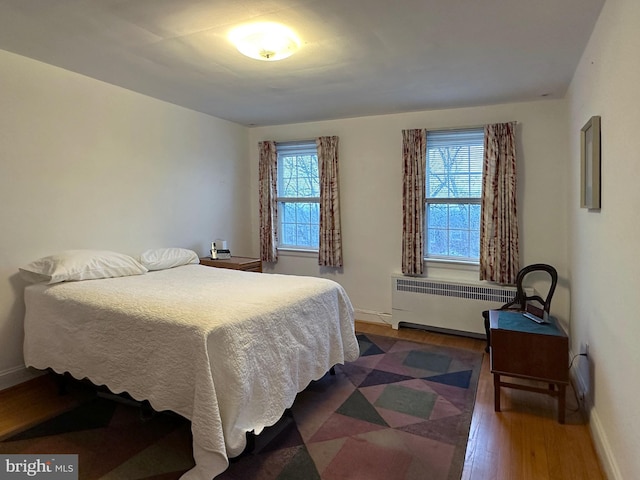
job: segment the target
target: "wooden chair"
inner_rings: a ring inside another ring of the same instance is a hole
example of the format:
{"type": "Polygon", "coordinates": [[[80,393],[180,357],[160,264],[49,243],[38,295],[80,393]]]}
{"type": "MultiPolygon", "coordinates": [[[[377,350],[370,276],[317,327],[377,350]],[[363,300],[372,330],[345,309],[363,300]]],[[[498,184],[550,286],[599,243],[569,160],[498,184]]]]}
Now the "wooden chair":
{"type": "MultiPolygon", "coordinates": [[[[516,296],[512,301],[500,307],[500,310],[508,310],[525,312],[529,312],[539,317],[544,317],[545,313],[549,315],[551,302],[557,283],[557,271],[553,266],[545,264],[532,264],[521,269],[518,273],[516,281],[516,296]],[[539,271],[546,272],[550,277],[550,286],[544,299],[538,295],[527,296],[523,284],[525,277],[530,273],[539,271]],[[537,302],[539,306],[531,303],[532,301],[537,302]]],[[[489,310],[486,310],[482,312],[486,334],[487,344],[485,351],[489,353],[490,339],[489,310]]]]}

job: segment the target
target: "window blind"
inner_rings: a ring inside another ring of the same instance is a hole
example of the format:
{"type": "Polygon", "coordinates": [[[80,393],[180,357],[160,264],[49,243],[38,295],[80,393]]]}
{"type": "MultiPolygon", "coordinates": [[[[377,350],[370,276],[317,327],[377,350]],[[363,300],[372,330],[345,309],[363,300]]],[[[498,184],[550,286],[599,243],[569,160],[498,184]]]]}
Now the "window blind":
{"type": "Polygon", "coordinates": [[[454,130],[449,130],[427,131],[427,149],[434,148],[440,148],[462,146],[473,146],[484,145],[484,130],[481,126],[481,128],[454,130]]]}
{"type": "Polygon", "coordinates": [[[313,155],[317,155],[317,149],[315,140],[307,140],[309,141],[288,142],[276,143],[276,149],[278,156],[287,156],[291,155],[298,156],[313,155]]]}

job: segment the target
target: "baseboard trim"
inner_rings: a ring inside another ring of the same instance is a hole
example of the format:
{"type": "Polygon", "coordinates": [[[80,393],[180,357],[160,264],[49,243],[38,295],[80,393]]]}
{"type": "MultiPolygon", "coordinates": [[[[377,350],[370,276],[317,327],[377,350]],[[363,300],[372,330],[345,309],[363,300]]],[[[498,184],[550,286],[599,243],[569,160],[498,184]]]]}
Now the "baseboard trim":
{"type": "Polygon", "coordinates": [[[623,480],[623,477],[618,466],[616,459],[601,422],[597,413],[597,409],[591,407],[588,412],[589,426],[596,451],[601,462],[606,478],[613,480],[623,480]]]}
{"type": "Polygon", "coordinates": [[[356,319],[364,322],[380,324],[387,325],[392,325],[392,315],[387,313],[373,311],[360,309],[354,309],[355,317],[356,319]]]}
{"type": "Polygon", "coordinates": [[[42,372],[34,369],[29,369],[24,365],[0,371],[0,391],[32,379],[42,374],[42,372]]]}
{"type": "MultiPolygon", "coordinates": [[[[570,370],[571,379],[578,398],[583,398],[580,402],[580,407],[588,422],[589,428],[596,452],[606,477],[611,480],[623,480],[614,454],[598,415],[597,410],[593,405],[592,398],[593,393],[589,391],[589,383],[581,374],[581,370],[578,367],[579,361],[570,370]]],[[[574,358],[574,354],[570,351],[570,358],[574,358]]]]}

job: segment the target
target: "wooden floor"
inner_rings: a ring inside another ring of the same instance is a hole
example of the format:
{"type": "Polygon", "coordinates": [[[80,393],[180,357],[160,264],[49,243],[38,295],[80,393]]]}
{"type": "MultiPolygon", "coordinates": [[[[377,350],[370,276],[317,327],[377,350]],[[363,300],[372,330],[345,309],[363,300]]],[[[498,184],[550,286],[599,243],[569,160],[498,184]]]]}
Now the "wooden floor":
{"type": "MultiPolygon", "coordinates": [[[[551,397],[526,391],[502,389],[502,412],[496,413],[493,409],[493,382],[487,354],[485,354],[475,404],[462,480],[516,479],[521,480],[598,480],[605,479],[595,453],[588,427],[577,410],[573,390],[568,390],[566,425],[557,424],[555,402],[551,397]]],[[[0,439],[33,425],[73,407],[82,395],[82,391],[63,396],[58,395],[56,386],[49,376],[43,376],[0,392],[0,439]]],[[[402,328],[396,331],[385,325],[357,322],[358,332],[391,336],[414,341],[484,351],[484,342],[480,340],[402,328]]]]}
{"type": "Polygon", "coordinates": [[[5,390],[0,391],[0,441],[15,433],[26,429],[71,408],[78,403],[75,396],[59,396],[57,386],[50,376],[46,375],[28,381],[5,390]]]}

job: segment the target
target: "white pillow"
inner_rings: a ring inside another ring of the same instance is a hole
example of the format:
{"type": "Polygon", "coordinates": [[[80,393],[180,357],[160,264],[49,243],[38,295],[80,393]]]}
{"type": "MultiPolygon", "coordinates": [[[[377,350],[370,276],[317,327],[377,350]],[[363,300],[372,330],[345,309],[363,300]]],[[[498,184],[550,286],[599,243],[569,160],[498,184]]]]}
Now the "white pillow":
{"type": "Polygon", "coordinates": [[[167,269],[188,264],[199,264],[199,257],[194,251],[182,248],[160,248],[158,249],[151,249],[144,252],[140,256],[140,263],[146,267],[150,271],[167,269]]]}
{"type": "Polygon", "coordinates": [[[22,277],[29,282],[36,283],[44,282],[48,284],[52,284],[67,281],[71,281],[106,278],[143,274],[148,271],[145,267],[130,256],[110,251],[92,250],[69,250],[57,254],[41,258],[19,269],[22,277]]]}

